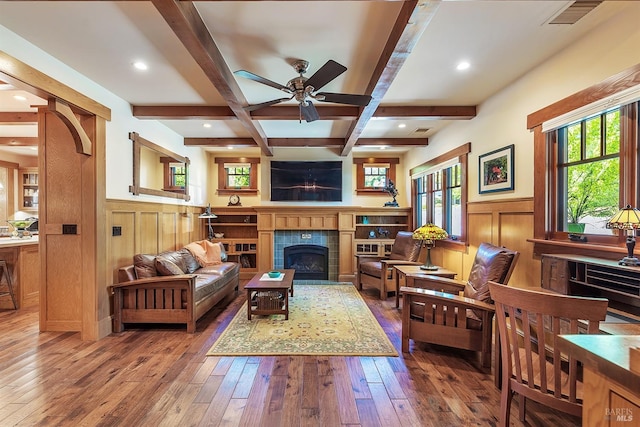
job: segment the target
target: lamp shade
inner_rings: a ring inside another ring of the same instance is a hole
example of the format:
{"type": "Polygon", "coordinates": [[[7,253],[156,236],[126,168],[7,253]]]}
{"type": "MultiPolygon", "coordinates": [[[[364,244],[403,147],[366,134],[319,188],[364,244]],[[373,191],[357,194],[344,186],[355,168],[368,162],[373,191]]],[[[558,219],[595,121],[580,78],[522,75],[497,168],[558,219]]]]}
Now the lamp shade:
{"type": "Polygon", "coordinates": [[[417,240],[421,240],[431,245],[434,241],[446,239],[448,237],[448,233],[443,229],[431,223],[427,223],[414,231],[413,234],[413,239],[417,240]]]}
{"type": "Polygon", "coordinates": [[[606,224],[606,228],[610,229],[633,230],[640,228],[640,211],[628,205],[624,208],[620,209],[618,213],[611,218],[606,224]]]}
{"type": "Polygon", "coordinates": [[[627,234],[626,243],[628,255],[622,259],[618,263],[622,265],[635,266],[640,265],[640,260],[634,256],[635,238],[635,230],[640,228],[640,211],[628,205],[622,209],[607,222],[606,228],[611,229],[616,229],[625,230],[627,234]]]}

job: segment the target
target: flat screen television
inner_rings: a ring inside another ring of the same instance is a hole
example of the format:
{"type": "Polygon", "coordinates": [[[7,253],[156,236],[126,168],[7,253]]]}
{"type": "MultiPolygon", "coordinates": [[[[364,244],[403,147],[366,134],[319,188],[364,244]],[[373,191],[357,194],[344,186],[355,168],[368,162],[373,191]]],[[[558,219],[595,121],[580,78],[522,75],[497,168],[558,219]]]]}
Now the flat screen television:
{"type": "Polygon", "coordinates": [[[271,161],[271,201],[312,201],[325,202],[342,201],[342,161],[271,161]]]}

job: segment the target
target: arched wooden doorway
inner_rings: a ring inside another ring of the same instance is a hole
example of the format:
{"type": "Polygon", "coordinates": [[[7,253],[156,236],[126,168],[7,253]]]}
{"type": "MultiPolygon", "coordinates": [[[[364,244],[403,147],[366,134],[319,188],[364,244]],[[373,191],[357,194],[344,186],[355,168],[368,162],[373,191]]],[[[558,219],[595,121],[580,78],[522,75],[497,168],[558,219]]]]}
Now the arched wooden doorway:
{"type": "Polygon", "coordinates": [[[48,100],[48,105],[39,109],[39,166],[41,194],[39,212],[40,248],[40,331],[79,331],[83,340],[96,340],[111,333],[111,322],[107,286],[106,255],[105,187],[105,148],[106,142],[105,125],[111,114],[109,109],[5,53],[0,51],[0,76],[15,86],[48,100]]]}

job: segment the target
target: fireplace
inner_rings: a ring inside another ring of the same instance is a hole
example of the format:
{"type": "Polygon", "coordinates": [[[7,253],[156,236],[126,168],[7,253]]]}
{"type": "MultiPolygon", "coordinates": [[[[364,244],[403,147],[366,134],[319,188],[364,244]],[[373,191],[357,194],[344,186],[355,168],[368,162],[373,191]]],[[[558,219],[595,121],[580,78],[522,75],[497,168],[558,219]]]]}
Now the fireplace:
{"type": "Polygon", "coordinates": [[[328,280],[329,274],[329,248],[324,246],[303,244],[301,245],[295,245],[284,247],[284,269],[296,269],[294,279],[301,280],[328,280]]]}

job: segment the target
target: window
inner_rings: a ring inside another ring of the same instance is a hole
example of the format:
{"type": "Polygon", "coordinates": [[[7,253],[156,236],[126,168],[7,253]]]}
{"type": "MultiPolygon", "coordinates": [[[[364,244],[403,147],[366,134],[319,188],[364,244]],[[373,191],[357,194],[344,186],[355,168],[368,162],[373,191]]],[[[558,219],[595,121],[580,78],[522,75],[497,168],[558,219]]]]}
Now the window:
{"type": "Polygon", "coordinates": [[[164,162],[165,191],[184,191],[186,183],[186,175],[187,171],[186,167],[184,163],[164,162]]]}
{"type": "MultiPolygon", "coordinates": [[[[558,241],[566,243],[571,234],[580,233],[590,243],[601,245],[603,252],[617,252],[605,248],[609,246],[621,247],[625,241],[625,234],[606,229],[605,224],[620,208],[628,204],[637,208],[640,202],[639,148],[640,122],[638,117],[640,93],[637,77],[640,70],[637,66],[623,71],[616,76],[574,94],[531,114],[527,118],[527,127],[534,131],[534,239],[539,240],[536,244],[544,245],[558,241]]],[[[572,251],[585,253],[589,250],[574,246],[572,251]]],[[[535,250],[549,250],[548,246],[539,246],[535,250]]]]}
{"type": "Polygon", "coordinates": [[[357,168],[356,175],[356,190],[357,194],[378,193],[386,193],[386,188],[390,180],[395,182],[396,178],[395,168],[399,162],[399,158],[354,158],[353,161],[357,168]]]}
{"type": "Polygon", "coordinates": [[[234,158],[216,157],[215,162],[218,166],[218,194],[222,194],[248,193],[257,194],[258,190],[258,169],[257,165],[261,162],[259,158],[234,158]]]}
{"type": "Polygon", "coordinates": [[[364,188],[383,188],[387,186],[388,182],[388,172],[389,168],[385,166],[377,166],[373,167],[369,166],[364,166],[364,188]]]}
{"type": "Polygon", "coordinates": [[[239,165],[241,164],[225,164],[224,166],[226,170],[227,181],[226,186],[228,188],[234,187],[235,188],[248,188],[250,184],[250,177],[251,165],[249,164],[239,165]]]}
{"type": "Polygon", "coordinates": [[[557,129],[557,171],[556,175],[558,216],[556,221],[557,231],[563,232],[613,235],[612,230],[606,228],[607,221],[617,212],[619,204],[620,160],[620,109],[618,108],[557,129]]]}
{"type": "Polygon", "coordinates": [[[446,230],[450,236],[451,240],[462,242],[466,241],[466,173],[467,157],[471,144],[467,144],[411,170],[414,204],[415,227],[431,222],[446,230]]]}

